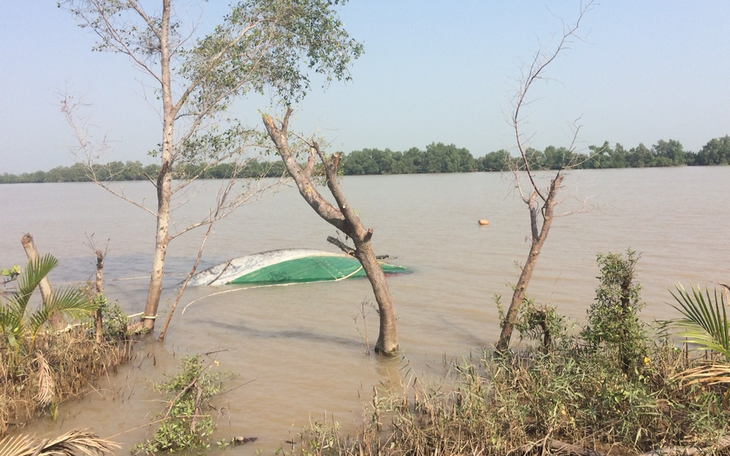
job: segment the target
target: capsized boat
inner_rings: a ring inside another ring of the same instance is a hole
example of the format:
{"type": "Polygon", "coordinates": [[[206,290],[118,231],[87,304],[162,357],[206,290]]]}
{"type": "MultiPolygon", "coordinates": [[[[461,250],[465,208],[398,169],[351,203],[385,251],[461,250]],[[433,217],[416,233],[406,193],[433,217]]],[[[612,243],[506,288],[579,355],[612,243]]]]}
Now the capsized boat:
{"type": "MultiPolygon", "coordinates": [[[[307,249],[284,249],[262,252],[234,259],[217,265],[193,275],[188,285],[192,286],[211,285],[244,284],[282,284],[341,280],[354,277],[364,277],[365,273],[361,265],[357,259],[347,254],[307,249]]],[[[390,274],[410,272],[406,267],[389,264],[381,261],[381,267],[386,274],[390,274]]]]}

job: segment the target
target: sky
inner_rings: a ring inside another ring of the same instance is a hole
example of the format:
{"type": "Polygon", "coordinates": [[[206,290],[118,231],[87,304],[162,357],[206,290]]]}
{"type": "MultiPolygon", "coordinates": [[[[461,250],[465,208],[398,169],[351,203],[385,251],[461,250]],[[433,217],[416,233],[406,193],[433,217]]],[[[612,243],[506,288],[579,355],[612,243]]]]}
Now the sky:
{"type": "MultiPolygon", "coordinates": [[[[350,35],[365,45],[365,54],[351,66],[352,82],[334,82],[325,89],[316,84],[298,106],[289,127],[305,134],[321,134],[333,150],[349,152],[367,147],[403,151],[437,142],[467,148],[476,158],[500,149],[513,150],[515,142],[509,118],[522,73],[537,51],[554,47],[565,23],[575,22],[581,7],[580,1],[414,0],[351,0],[338,10],[350,35]]],[[[730,2],[725,0],[688,2],[677,0],[606,0],[594,4],[584,16],[576,40],[547,68],[547,79],[532,88],[521,128],[534,148],[569,146],[572,136],[571,124],[580,125],[578,151],[608,141],[628,148],[676,138],[687,150],[698,151],[711,139],[730,134],[730,2]]],[[[155,162],[147,153],[161,141],[161,123],[151,81],[122,55],[91,51],[96,39],[53,1],[4,0],[0,22],[0,173],[22,173],[75,164],[74,137],[60,110],[60,94],[68,94],[84,103],[83,114],[98,144],[105,136],[110,146],[100,160],[155,162]]],[[[202,30],[213,27],[225,13],[229,1],[172,0],[181,19],[188,25],[199,23],[202,30]]],[[[250,96],[236,104],[231,114],[251,126],[261,126],[260,112],[272,109],[267,98],[250,96]]],[[[145,1],[153,10],[159,2],[145,1]]]]}

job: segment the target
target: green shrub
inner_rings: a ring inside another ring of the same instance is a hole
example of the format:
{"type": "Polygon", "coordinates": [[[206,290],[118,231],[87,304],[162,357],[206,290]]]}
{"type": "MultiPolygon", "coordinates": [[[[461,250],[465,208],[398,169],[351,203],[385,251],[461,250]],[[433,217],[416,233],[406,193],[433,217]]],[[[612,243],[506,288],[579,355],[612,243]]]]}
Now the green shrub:
{"type": "Polygon", "coordinates": [[[95,302],[102,312],[103,336],[106,340],[116,340],[125,339],[127,335],[127,329],[129,322],[129,318],[116,301],[109,303],[106,297],[102,293],[95,298],[95,302]]]}
{"type": "Polygon", "coordinates": [[[643,324],[637,316],[644,305],[640,300],[641,287],[636,280],[637,273],[636,266],[640,256],[630,249],[624,254],[611,253],[604,255],[598,255],[597,260],[601,273],[599,286],[596,290],[596,298],[588,311],[588,322],[581,335],[591,349],[605,357],[617,357],[625,374],[631,375],[642,366],[646,353],[646,332],[643,324]]]}
{"type": "Polygon", "coordinates": [[[168,381],[157,385],[160,391],[174,395],[168,404],[166,412],[159,417],[160,424],[152,437],[145,442],[137,444],[133,450],[133,454],[154,454],[158,452],[171,452],[184,449],[204,449],[210,446],[208,440],[215,427],[213,418],[208,412],[210,399],[219,393],[225,374],[210,372],[210,366],[204,367],[199,356],[192,356],[183,358],[179,373],[168,381]]]}

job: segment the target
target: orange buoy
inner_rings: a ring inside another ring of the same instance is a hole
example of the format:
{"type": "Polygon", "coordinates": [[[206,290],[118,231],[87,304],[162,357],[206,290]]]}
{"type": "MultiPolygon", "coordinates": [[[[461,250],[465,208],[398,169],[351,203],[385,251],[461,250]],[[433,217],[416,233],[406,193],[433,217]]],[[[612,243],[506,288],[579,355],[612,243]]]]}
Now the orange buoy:
{"type": "Polygon", "coordinates": [[[479,219],[478,222],[479,225],[484,226],[489,225],[489,221],[484,219],[479,219]]]}

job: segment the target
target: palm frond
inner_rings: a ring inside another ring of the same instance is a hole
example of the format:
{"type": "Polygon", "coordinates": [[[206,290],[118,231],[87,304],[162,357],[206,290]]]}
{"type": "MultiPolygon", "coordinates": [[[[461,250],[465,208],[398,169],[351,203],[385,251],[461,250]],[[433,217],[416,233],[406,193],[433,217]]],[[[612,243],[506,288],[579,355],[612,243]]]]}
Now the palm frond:
{"type": "Polygon", "coordinates": [[[29,331],[32,339],[34,339],[43,325],[49,321],[51,315],[55,313],[59,313],[69,318],[79,319],[93,312],[98,308],[98,304],[93,301],[89,296],[79,289],[71,287],[56,290],[49,301],[37,311],[31,314],[28,318],[29,331]]]}
{"type": "Polygon", "coordinates": [[[53,455],[62,456],[85,455],[90,456],[94,455],[113,454],[114,449],[120,449],[119,445],[112,441],[100,438],[88,430],[72,430],[54,439],[40,441],[25,435],[19,435],[12,437],[7,437],[0,441],[0,456],[48,456],[53,455]]]}
{"type": "Polygon", "coordinates": [[[707,385],[724,384],[730,383],[730,365],[724,364],[705,364],[688,369],[674,376],[673,379],[678,379],[687,386],[695,384],[707,385]]]}
{"type": "Polygon", "coordinates": [[[55,395],[56,386],[50,365],[41,351],[36,351],[36,361],[38,365],[38,392],[34,398],[37,401],[38,405],[44,408],[50,404],[55,395]]]}
{"type": "Polygon", "coordinates": [[[0,456],[30,456],[34,454],[37,444],[31,437],[21,434],[13,436],[7,436],[0,441],[0,456]]]}
{"type": "Polygon", "coordinates": [[[86,428],[81,430],[72,430],[48,442],[40,455],[62,454],[71,456],[81,454],[86,455],[113,454],[113,450],[121,448],[118,444],[112,441],[100,438],[86,428]]]}
{"type": "Polygon", "coordinates": [[[7,343],[13,352],[17,350],[20,336],[24,330],[24,321],[23,314],[13,305],[8,303],[3,305],[0,311],[0,333],[3,337],[3,342],[7,343]]]}
{"type": "Polygon", "coordinates": [[[58,261],[51,253],[46,255],[29,260],[24,270],[19,276],[16,291],[9,296],[6,300],[5,306],[8,312],[14,317],[17,322],[22,323],[30,298],[42,279],[53,269],[58,265],[58,261]]]}
{"type": "Polygon", "coordinates": [[[18,291],[14,294],[27,301],[42,279],[46,277],[58,264],[58,260],[51,254],[46,255],[29,260],[26,265],[25,270],[20,276],[18,280],[18,291]]]}
{"type": "Polygon", "coordinates": [[[670,292],[680,306],[673,306],[685,317],[675,323],[684,330],[680,334],[687,338],[687,342],[695,344],[701,349],[712,350],[722,354],[730,362],[730,323],[723,294],[716,291],[712,295],[708,289],[703,293],[699,286],[691,286],[692,294],[687,290],[680,284],[676,285],[677,293],[670,292]]]}
{"type": "Polygon", "coordinates": [[[52,300],[49,306],[55,312],[61,313],[71,318],[79,318],[97,310],[98,304],[79,288],[73,287],[68,288],[64,288],[54,292],[52,300]]]}
{"type": "Polygon", "coordinates": [[[12,307],[3,304],[0,308],[0,333],[5,334],[14,332],[12,331],[19,326],[21,322],[20,322],[17,314],[12,307]]]}

